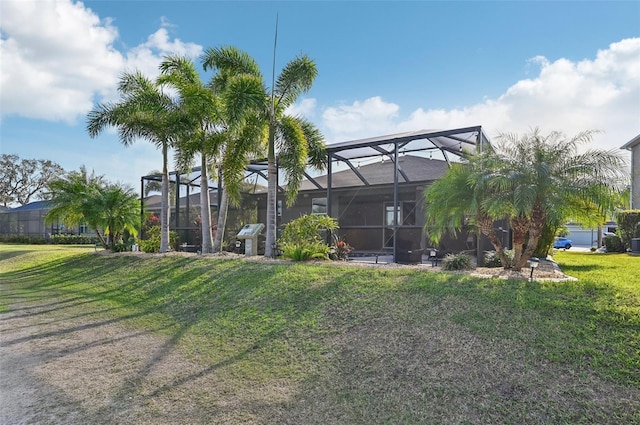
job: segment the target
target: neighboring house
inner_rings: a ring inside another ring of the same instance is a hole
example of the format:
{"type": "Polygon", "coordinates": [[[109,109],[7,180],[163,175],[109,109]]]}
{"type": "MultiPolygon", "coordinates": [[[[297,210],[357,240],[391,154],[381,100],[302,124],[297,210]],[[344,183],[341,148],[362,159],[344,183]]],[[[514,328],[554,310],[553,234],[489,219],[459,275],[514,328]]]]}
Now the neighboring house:
{"type": "Polygon", "coordinates": [[[625,149],[631,151],[631,202],[630,209],[640,209],[640,134],[621,147],[621,149],[625,149]]]}
{"type": "Polygon", "coordinates": [[[42,237],[46,237],[53,234],[65,233],[66,234],[92,234],[89,230],[86,225],[77,226],[72,228],[67,228],[62,224],[57,222],[47,225],[43,221],[50,208],[50,201],[42,200],[44,201],[37,201],[15,208],[0,211],[0,235],[7,236],[13,236],[18,235],[23,236],[42,237]]]}

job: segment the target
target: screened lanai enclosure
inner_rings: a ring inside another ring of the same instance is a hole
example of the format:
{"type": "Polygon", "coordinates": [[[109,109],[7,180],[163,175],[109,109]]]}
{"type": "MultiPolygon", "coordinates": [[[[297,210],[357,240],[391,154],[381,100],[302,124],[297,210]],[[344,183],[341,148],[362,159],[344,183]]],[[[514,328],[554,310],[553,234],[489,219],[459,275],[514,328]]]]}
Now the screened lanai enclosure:
{"type": "MultiPolygon", "coordinates": [[[[461,160],[463,153],[479,152],[488,146],[489,141],[481,126],[446,130],[426,130],[388,135],[327,145],[327,169],[322,172],[309,170],[292,207],[287,206],[283,187],[287,182],[280,181],[277,205],[277,221],[279,230],[288,222],[304,214],[327,214],[337,219],[340,226],[338,234],[355,249],[355,255],[390,254],[396,262],[400,251],[431,248],[425,223],[424,189],[432,182],[444,175],[450,163],[461,160]]],[[[267,160],[254,162],[247,167],[242,205],[229,211],[229,223],[225,238],[231,247],[235,242],[233,236],[242,225],[252,222],[266,223],[267,160]]],[[[171,183],[176,188],[171,227],[179,232],[182,240],[199,229],[193,217],[199,215],[199,198],[193,194],[199,191],[199,168],[195,168],[188,174],[171,173],[171,183]]],[[[488,242],[481,240],[479,244],[476,235],[470,232],[463,232],[455,238],[444,238],[436,248],[441,252],[489,249],[488,242]]],[[[216,212],[221,189],[213,181],[212,185],[212,217],[217,217],[216,212]]],[[[142,189],[150,179],[159,180],[161,176],[144,176],[142,180],[142,189]]]]}

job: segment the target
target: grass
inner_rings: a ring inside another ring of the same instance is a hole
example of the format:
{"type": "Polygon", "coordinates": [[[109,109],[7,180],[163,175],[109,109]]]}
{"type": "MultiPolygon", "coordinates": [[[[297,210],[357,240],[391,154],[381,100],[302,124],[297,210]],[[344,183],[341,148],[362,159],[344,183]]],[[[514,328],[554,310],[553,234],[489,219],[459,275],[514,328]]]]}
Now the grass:
{"type": "MultiPolygon", "coordinates": [[[[14,306],[58,302],[67,304],[48,313],[50,320],[69,316],[114,319],[125,328],[148,330],[171,341],[171,349],[203,368],[197,377],[211,379],[216,387],[205,391],[188,376],[176,383],[146,382],[134,391],[150,393],[186,391],[200,407],[197,420],[187,416],[184,423],[504,423],[640,423],[640,258],[626,255],[560,252],[555,255],[565,273],[579,278],[578,282],[534,282],[487,280],[456,274],[435,273],[406,269],[358,268],[327,264],[285,264],[199,257],[161,256],[151,257],[98,255],[82,247],[0,245],[0,318],[11,314],[14,306]]],[[[160,414],[145,406],[150,423],[162,423],[160,414]]],[[[149,397],[149,406],[159,401],[149,397]]]]}

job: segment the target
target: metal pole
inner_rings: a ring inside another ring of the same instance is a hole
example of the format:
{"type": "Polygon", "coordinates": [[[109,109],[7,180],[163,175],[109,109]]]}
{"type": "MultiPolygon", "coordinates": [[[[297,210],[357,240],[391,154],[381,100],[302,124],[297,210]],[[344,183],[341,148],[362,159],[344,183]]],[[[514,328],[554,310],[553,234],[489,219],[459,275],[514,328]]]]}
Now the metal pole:
{"type": "Polygon", "coordinates": [[[394,184],[393,188],[394,208],[393,218],[394,216],[393,233],[393,262],[396,263],[397,261],[396,255],[397,249],[397,240],[398,218],[398,145],[396,142],[394,145],[394,184]]]}
{"type": "Polygon", "coordinates": [[[140,238],[144,238],[144,184],[144,179],[142,176],[141,180],[140,201],[141,199],[140,210],[140,238]]]}

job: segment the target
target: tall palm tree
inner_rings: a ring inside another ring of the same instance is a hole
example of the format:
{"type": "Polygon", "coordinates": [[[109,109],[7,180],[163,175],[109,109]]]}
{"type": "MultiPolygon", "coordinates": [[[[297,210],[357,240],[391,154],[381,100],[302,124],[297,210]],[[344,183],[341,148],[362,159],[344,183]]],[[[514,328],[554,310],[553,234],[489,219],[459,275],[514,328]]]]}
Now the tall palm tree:
{"type": "Polygon", "coordinates": [[[303,53],[286,64],[277,78],[267,95],[270,100],[266,115],[268,126],[268,146],[267,153],[268,169],[267,219],[265,257],[275,257],[274,247],[276,240],[276,223],[278,175],[278,168],[283,170],[287,183],[287,204],[291,205],[295,200],[307,164],[317,169],[324,170],[327,161],[323,136],[313,124],[301,117],[290,116],[285,113],[286,109],[295,103],[299,96],[309,91],[317,74],[315,62],[303,53]]]}
{"type": "Polygon", "coordinates": [[[264,123],[260,118],[260,112],[265,110],[266,106],[265,90],[257,63],[250,55],[234,47],[225,46],[217,48],[207,48],[202,57],[204,70],[213,70],[214,74],[209,84],[209,88],[221,100],[218,118],[220,142],[219,163],[220,169],[218,186],[222,193],[218,214],[217,229],[214,245],[214,251],[221,250],[226,226],[229,203],[239,204],[241,187],[247,165],[250,159],[261,156],[263,151],[264,123]]]}
{"type": "Polygon", "coordinates": [[[88,114],[87,131],[92,138],[96,137],[106,128],[112,126],[118,129],[120,140],[125,146],[129,146],[137,140],[142,139],[151,142],[162,150],[162,168],[161,241],[160,252],[165,252],[169,250],[169,222],[170,216],[169,193],[168,153],[171,146],[175,143],[176,135],[184,125],[185,116],[174,103],[172,97],[165,93],[161,85],[147,78],[141,72],[137,71],[132,73],[125,73],[121,76],[118,87],[121,99],[116,103],[100,103],[88,114]]]}
{"type": "MultiPolygon", "coordinates": [[[[223,69],[215,75],[209,87],[203,84],[192,61],[183,57],[168,57],[160,64],[161,74],[158,81],[172,86],[177,90],[180,109],[187,115],[188,125],[181,134],[177,158],[181,169],[189,168],[195,155],[199,155],[201,164],[201,184],[202,252],[220,251],[224,231],[229,195],[236,194],[234,182],[241,180],[246,166],[247,148],[256,146],[253,140],[248,138],[250,132],[245,127],[248,110],[264,105],[264,89],[260,78],[244,72],[236,65],[234,69],[223,69]],[[224,183],[219,182],[219,186],[225,186],[218,218],[218,225],[215,242],[212,241],[209,190],[209,168],[216,163],[221,170],[220,174],[224,183]]],[[[228,60],[229,50],[208,49],[205,69],[216,66],[220,63],[224,66],[221,56],[228,60]]]]}
{"type": "Polygon", "coordinates": [[[199,154],[201,171],[200,180],[200,204],[202,252],[207,253],[212,252],[211,218],[208,169],[210,165],[210,157],[216,154],[220,143],[215,131],[218,112],[218,101],[202,82],[192,61],[186,57],[176,56],[165,57],[160,66],[161,74],[158,79],[159,83],[168,85],[176,89],[178,95],[176,100],[188,123],[178,138],[176,160],[179,170],[186,170],[190,169],[195,156],[199,154]]]}

